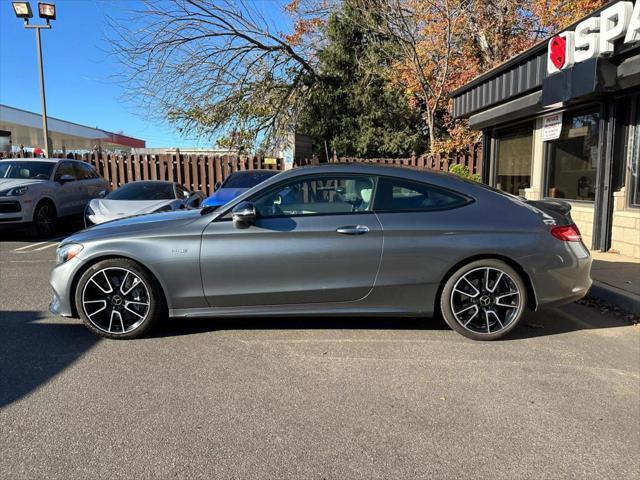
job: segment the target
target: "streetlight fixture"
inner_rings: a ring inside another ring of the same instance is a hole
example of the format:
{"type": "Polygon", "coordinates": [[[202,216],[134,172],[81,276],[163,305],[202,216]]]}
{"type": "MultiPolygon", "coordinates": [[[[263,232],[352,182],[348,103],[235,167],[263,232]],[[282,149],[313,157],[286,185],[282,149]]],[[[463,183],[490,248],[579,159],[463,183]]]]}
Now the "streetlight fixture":
{"type": "Polygon", "coordinates": [[[29,18],[32,18],[33,16],[29,2],[14,2],[12,4],[15,14],[19,18],[23,18],[27,23],[29,18]]]}
{"type": "Polygon", "coordinates": [[[39,14],[40,18],[46,19],[47,23],[51,20],[56,20],[56,12],[55,5],[51,3],[47,3],[39,2],[38,5],[39,14]]]}
{"type": "Polygon", "coordinates": [[[39,17],[45,19],[47,24],[31,25],[28,20],[34,16],[29,2],[19,1],[14,1],[12,4],[16,17],[23,19],[25,28],[36,30],[37,49],[40,83],[42,119],[42,126],[45,146],[44,150],[47,157],[50,155],[49,146],[49,140],[47,118],[45,89],[43,59],[42,57],[41,36],[41,29],[51,29],[50,21],[56,19],[56,9],[54,3],[48,3],[38,2],[38,9],[39,17]]]}

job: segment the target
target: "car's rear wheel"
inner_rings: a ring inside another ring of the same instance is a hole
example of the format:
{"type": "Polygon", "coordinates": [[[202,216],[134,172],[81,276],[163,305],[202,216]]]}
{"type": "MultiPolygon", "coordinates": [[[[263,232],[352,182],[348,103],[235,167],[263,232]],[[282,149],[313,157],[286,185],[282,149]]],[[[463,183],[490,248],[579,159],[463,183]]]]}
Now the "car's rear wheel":
{"type": "Polygon", "coordinates": [[[163,298],[156,280],[143,268],[137,263],[127,259],[107,259],[94,264],[85,271],[78,282],[75,295],[76,308],[85,325],[93,332],[100,336],[113,339],[129,339],[142,337],[156,324],[163,312],[163,298]]]}
{"type": "Polygon", "coordinates": [[[476,340],[493,340],[503,337],[516,327],[524,312],[527,301],[526,287],[520,275],[511,267],[503,261],[495,259],[482,259],[465,265],[452,274],[443,287],[440,303],[440,309],[445,320],[450,327],[466,337],[476,340]]]}
{"type": "Polygon", "coordinates": [[[52,202],[43,199],[36,207],[33,216],[31,231],[32,236],[36,238],[47,238],[52,236],[56,233],[57,219],[57,215],[55,207],[52,202]]]}

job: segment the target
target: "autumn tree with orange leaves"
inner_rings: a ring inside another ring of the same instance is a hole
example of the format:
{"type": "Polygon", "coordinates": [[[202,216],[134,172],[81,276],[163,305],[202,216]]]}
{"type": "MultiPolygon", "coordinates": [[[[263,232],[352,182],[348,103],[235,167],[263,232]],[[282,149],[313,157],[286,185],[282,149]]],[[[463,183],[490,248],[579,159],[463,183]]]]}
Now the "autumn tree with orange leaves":
{"type": "Polygon", "coordinates": [[[354,21],[365,19],[368,27],[396,40],[397,49],[387,53],[394,61],[389,80],[401,86],[407,92],[409,104],[420,110],[426,124],[429,138],[430,152],[457,149],[479,138],[477,133],[469,130],[463,121],[454,121],[449,114],[449,96],[452,91],[474,78],[523,51],[602,5],[605,0],[575,0],[571,2],[560,0],[525,0],[518,2],[511,0],[347,0],[359,6],[360,13],[354,21]]]}

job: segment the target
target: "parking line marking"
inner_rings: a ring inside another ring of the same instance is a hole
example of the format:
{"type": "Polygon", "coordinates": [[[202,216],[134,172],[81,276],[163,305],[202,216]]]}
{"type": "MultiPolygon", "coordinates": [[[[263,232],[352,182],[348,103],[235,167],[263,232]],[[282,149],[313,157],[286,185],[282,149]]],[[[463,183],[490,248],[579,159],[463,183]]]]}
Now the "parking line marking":
{"type": "Polygon", "coordinates": [[[31,244],[18,248],[14,249],[15,252],[24,250],[30,248],[35,247],[43,244],[48,242],[38,242],[40,243],[31,244]]]}
{"type": "Polygon", "coordinates": [[[53,243],[51,244],[43,246],[45,247],[40,247],[33,250],[31,251],[39,251],[47,249],[58,245],[58,243],[53,243]]]}

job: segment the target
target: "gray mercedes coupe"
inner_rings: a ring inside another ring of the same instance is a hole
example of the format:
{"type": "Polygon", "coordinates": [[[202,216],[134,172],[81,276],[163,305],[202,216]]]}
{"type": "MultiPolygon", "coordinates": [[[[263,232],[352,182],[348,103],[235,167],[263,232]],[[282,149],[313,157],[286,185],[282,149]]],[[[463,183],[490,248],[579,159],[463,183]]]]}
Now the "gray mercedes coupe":
{"type": "Polygon", "coordinates": [[[490,340],[502,337],[515,328],[526,310],[568,303],[584,297],[590,286],[591,257],[570,217],[570,205],[560,201],[529,201],[444,173],[354,164],[332,164],[324,166],[293,169],[275,176],[214,211],[209,209],[156,213],[97,225],[65,239],[59,247],[51,281],[54,293],[50,311],[65,316],[80,317],[91,331],[106,338],[127,339],[143,336],[164,316],[174,317],[376,315],[429,317],[440,313],[451,328],[471,339],[490,340]]]}

